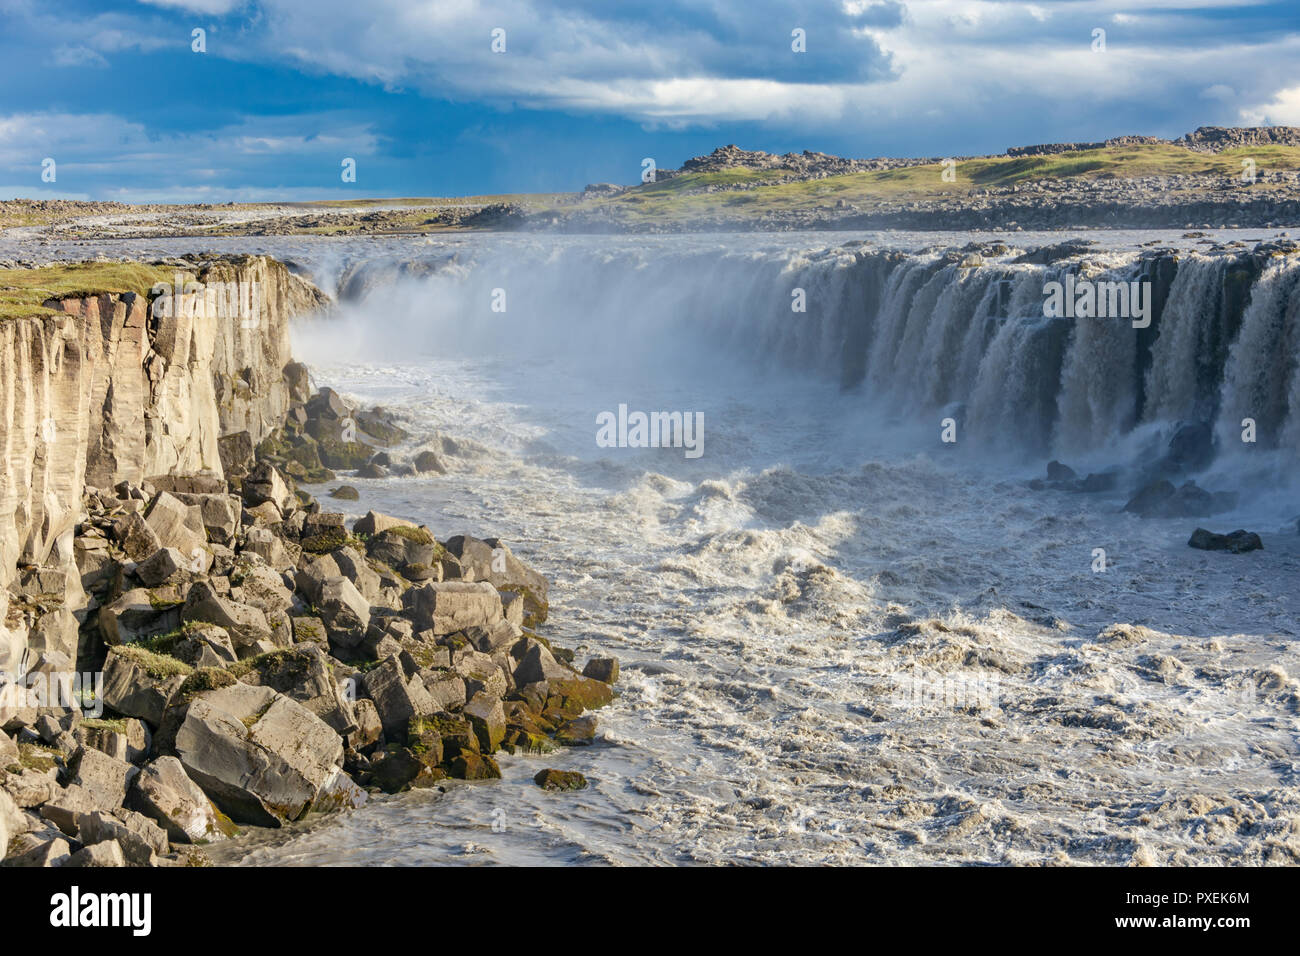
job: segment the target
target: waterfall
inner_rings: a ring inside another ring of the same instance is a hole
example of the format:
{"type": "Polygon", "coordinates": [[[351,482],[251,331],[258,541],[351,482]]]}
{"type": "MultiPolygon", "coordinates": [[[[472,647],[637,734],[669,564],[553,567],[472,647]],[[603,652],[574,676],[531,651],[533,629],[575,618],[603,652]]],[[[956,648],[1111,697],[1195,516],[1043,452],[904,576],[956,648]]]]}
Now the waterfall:
{"type": "Polygon", "coordinates": [[[780,246],[739,250],[700,240],[531,239],[420,263],[368,262],[353,266],[339,281],[353,295],[400,295],[393,290],[407,288],[408,302],[391,307],[392,333],[405,346],[578,353],[600,362],[640,355],[657,362],[737,363],[760,369],[780,367],[840,383],[876,413],[938,425],[940,411],[960,409],[965,432],[983,446],[1061,457],[1106,456],[1139,429],[1167,435],[1181,423],[1214,423],[1220,448],[1239,447],[1242,418],[1256,420],[1260,447],[1295,456],[1300,434],[1300,256],[1261,247],[1252,252],[1098,252],[1060,261],[1010,253],[979,259],[949,249],[902,253],[851,243],[833,249],[780,246]],[[1137,328],[1130,317],[1050,315],[1044,306],[1047,282],[1146,283],[1151,325],[1137,328]],[[509,293],[509,309],[493,315],[488,305],[497,289],[509,293]],[[368,270],[395,281],[395,286],[366,281],[368,270]]]}

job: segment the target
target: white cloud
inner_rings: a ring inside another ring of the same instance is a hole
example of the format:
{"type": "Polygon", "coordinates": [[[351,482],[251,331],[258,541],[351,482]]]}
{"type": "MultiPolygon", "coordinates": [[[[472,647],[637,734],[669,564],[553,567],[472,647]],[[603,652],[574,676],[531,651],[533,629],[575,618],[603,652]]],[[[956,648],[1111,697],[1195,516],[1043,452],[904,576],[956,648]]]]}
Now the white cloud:
{"type": "Polygon", "coordinates": [[[145,4],[168,9],[176,9],[193,13],[219,16],[227,14],[241,7],[245,6],[246,0],[139,0],[145,4]]]}
{"type": "Polygon", "coordinates": [[[83,67],[108,68],[109,62],[100,53],[84,45],[65,45],[57,48],[54,53],[54,65],[61,67],[83,67]]]}
{"type": "Polygon", "coordinates": [[[1242,122],[1248,125],[1277,125],[1300,126],[1300,86],[1278,90],[1270,102],[1244,108],[1240,112],[1242,122]]]}

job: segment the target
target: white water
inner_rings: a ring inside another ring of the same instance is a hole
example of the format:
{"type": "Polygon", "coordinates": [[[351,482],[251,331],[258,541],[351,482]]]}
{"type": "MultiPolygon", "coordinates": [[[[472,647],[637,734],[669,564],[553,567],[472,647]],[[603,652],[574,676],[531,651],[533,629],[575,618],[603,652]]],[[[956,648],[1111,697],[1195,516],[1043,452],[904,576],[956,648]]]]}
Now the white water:
{"type": "Polygon", "coordinates": [[[546,757],[503,757],[503,781],[377,800],[363,810],[211,851],[218,860],[263,864],[518,862],[729,863],[1300,862],[1297,541],[1295,491],[1277,481],[1293,467],[1299,403],[1293,363],[1259,360],[1294,346],[1295,308],[1276,279],[1243,320],[1241,349],[1230,355],[1220,406],[1223,422],[1265,406],[1279,448],[1227,448],[1204,484],[1243,491],[1239,512],[1206,520],[1142,520],[1119,511],[1126,497],[1026,491],[1050,454],[1084,468],[1129,464],[1205,401],[1185,369],[1208,322],[1203,290],[1219,265],[1207,259],[1179,272],[1149,376],[1147,414],[1136,422],[1129,325],[1076,325],[1054,351],[1041,316],[1042,267],[1004,266],[999,274],[910,261],[891,272],[869,330],[862,388],[841,392],[845,336],[864,320],[851,249],[819,250],[805,237],[740,252],[702,241],[536,238],[455,243],[459,259],[430,279],[381,286],[334,321],[301,326],[295,347],[322,383],[396,411],[423,445],[445,435],[458,440],[447,477],[354,480],[362,501],[343,505],[417,517],[439,534],[500,535],[554,582],[548,636],[580,653],[620,657],[622,698],[600,712],[600,743],[546,757]],[[633,409],[704,412],[704,457],[689,461],[679,449],[599,449],[594,416],[622,403],[633,409]],[[1241,556],[1193,551],[1185,542],[1195,524],[1261,531],[1266,550],[1241,556]],[[530,776],[548,765],[583,771],[592,788],[562,797],[538,791],[530,776]],[[966,406],[956,447],[938,441],[942,408],[966,406]],[[791,287],[806,288],[808,313],[790,313],[791,287]],[[491,312],[492,289],[507,290],[508,312],[491,312]],[[1093,573],[1094,548],[1105,548],[1110,570],[1093,573]],[[1008,322],[987,319],[1001,297],[1008,322]]]}

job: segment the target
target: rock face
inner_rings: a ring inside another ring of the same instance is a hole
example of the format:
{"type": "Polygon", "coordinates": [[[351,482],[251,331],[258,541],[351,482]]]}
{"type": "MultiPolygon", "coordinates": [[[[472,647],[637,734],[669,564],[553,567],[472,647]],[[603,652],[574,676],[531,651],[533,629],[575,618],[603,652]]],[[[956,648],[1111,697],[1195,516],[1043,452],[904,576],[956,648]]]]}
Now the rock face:
{"type": "MultiPolygon", "coordinates": [[[[283,371],[290,361],[289,317],[325,303],[322,293],[268,257],[243,256],[178,265],[177,271],[204,283],[205,292],[149,300],[132,292],[48,300],[58,314],[0,322],[0,460],[0,589],[12,581],[17,563],[52,566],[76,572],[71,538],[85,485],[106,489],[125,479],[138,484],[148,476],[176,473],[223,472],[217,441],[223,435],[247,430],[255,443],[282,419],[290,402],[283,371]],[[256,315],[218,314],[208,293],[219,283],[258,284],[260,307],[256,315]]],[[[0,626],[0,669],[14,668],[25,644],[25,634],[0,626]]]]}

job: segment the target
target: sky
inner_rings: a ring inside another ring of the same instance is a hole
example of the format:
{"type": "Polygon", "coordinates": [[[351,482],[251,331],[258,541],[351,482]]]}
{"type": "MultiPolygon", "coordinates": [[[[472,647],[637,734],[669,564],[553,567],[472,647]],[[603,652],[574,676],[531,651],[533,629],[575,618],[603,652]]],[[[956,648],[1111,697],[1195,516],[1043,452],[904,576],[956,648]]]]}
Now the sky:
{"type": "Polygon", "coordinates": [[[466,195],[576,190],[591,182],[638,182],[645,157],[668,169],[725,143],[777,152],[812,150],[853,157],[982,155],[1030,143],[1097,140],[1132,133],[1174,138],[1203,125],[1300,125],[1300,1],[1102,0],[796,0],[493,0],[0,0],[0,196],[159,202],[215,202],[466,195]],[[344,161],[355,165],[355,181],[344,181],[344,161]]]}

